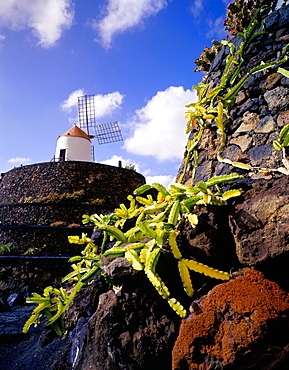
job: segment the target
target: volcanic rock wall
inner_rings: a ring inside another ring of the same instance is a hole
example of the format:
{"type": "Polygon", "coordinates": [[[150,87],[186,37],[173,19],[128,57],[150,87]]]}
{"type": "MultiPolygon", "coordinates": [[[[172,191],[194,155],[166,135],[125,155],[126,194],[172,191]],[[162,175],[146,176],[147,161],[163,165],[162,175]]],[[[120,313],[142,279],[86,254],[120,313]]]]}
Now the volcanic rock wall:
{"type": "Polygon", "coordinates": [[[82,201],[86,203],[89,199],[98,198],[104,199],[106,204],[117,204],[125,200],[127,196],[137,187],[145,183],[145,179],[142,175],[131,170],[96,163],[84,162],[68,162],[55,162],[35,164],[16,168],[2,175],[2,179],[0,183],[0,202],[11,203],[16,203],[29,197],[36,198],[44,197],[54,193],[61,194],[65,192],[70,193],[81,190],[85,190],[86,198],[82,201]]]}
{"type": "MultiPolygon", "coordinates": [[[[142,175],[131,170],[96,163],[80,162],[51,162],[31,165],[16,168],[2,175],[0,183],[0,244],[11,243],[19,248],[18,252],[22,253],[31,247],[43,253],[69,253],[76,252],[68,242],[67,235],[80,235],[84,231],[83,227],[65,228],[54,227],[56,222],[60,226],[73,226],[82,225],[82,214],[104,213],[111,211],[120,203],[127,202],[127,197],[136,188],[145,183],[145,179],[142,175]],[[62,200],[58,199],[63,195],[67,195],[62,200]]],[[[87,232],[91,232],[90,228],[87,232]]]]}
{"type": "MultiPolygon", "coordinates": [[[[289,116],[289,79],[276,72],[276,68],[270,68],[251,75],[244,84],[237,96],[234,107],[229,113],[231,117],[230,122],[226,125],[227,143],[222,156],[231,160],[265,168],[276,168],[281,166],[281,153],[273,148],[272,144],[278,137],[280,131],[284,125],[288,124],[289,116]]],[[[283,48],[289,43],[289,5],[272,13],[266,18],[265,25],[266,32],[262,35],[253,40],[245,54],[244,58],[246,62],[240,73],[241,78],[254,67],[264,63],[281,60],[283,48]]],[[[217,134],[217,127],[205,128],[204,137],[199,146],[199,166],[196,172],[195,183],[201,180],[205,181],[213,175],[223,175],[232,172],[232,167],[226,163],[221,163],[216,160],[216,155],[221,142],[221,136],[217,134]]],[[[229,53],[229,47],[223,47],[212,63],[209,73],[204,77],[204,82],[209,84],[208,92],[219,84],[225,64],[225,60],[229,53]]],[[[193,164],[191,164],[184,177],[184,183],[190,182],[193,164]]],[[[243,39],[238,36],[231,40],[237,49],[243,39]]],[[[264,177],[264,174],[249,173],[251,178],[264,177]]],[[[183,162],[179,171],[179,176],[183,171],[183,162]]],[[[287,61],[282,67],[286,69],[289,65],[287,61]]],[[[194,128],[191,133],[190,138],[194,137],[194,128]]]]}
{"type": "MultiPolygon", "coordinates": [[[[273,148],[273,141],[278,139],[281,129],[289,123],[289,79],[277,71],[277,66],[251,75],[246,81],[238,94],[234,105],[229,113],[230,119],[225,129],[227,140],[222,156],[233,162],[240,162],[251,166],[249,171],[215,160],[222,140],[215,127],[207,127],[199,146],[199,166],[196,171],[195,183],[201,180],[205,181],[215,175],[222,175],[237,172],[246,177],[237,185],[243,187],[244,193],[225,208],[228,213],[226,222],[232,232],[226,232],[223,241],[226,245],[226,251],[217,249],[217,238],[212,233],[200,238],[196,229],[196,236],[191,235],[190,243],[201,249],[215,261],[224,259],[229,250],[233,250],[238,262],[229,259],[230,270],[234,277],[230,282],[218,285],[203,296],[191,304],[191,313],[182,323],[173,352],[173,369],[227,369],[242,370],[249,369],[260,370],[285,369],[289,368],[289,350],[288,337],[289,317],[288,313],[289,291],[289,282],[287,275],[289,260],[288,248],[289,244],[288,215],[289,177],[269,170],[287,165],[282,160],[282,153],[273,148]],[[234,241],[229,249],[226,240],[230,241],[230,234],[234,241]],[[272,348],[278,349],[273,354],[272,348]],[[251,167],[263,168],[257,170],[251,167]]],[[[285,6],[269,15],[265,21],[265,33],[253,40],[244,55],[245,62],[238,78],[245,76],[252,68],[261,64],[280,60],[283,56],[284,47],[289,43],[289,6],[285,6]]],[[[209,84],[208,91],[217,86],[224,72],[225,60],[230,50],[226,46],[216,57],[204,81],[209,84]]],[[[192,161],[182,181],[187,184],[191,183],[193,164],[192,161]]],[[[242,40],[239,36],[231,40],[237,49],[242,40]]],[[[184,161],[180,166],[179,177],[184,170],[184,161]]],[[[280,66],[288,70],[289,65],[288,61],[280,66]]],[[[195,132],[193,127],[189,137],[194,138],[195,132]]],[[[287,147],[285,153],[288,158],[287,147]]]]}

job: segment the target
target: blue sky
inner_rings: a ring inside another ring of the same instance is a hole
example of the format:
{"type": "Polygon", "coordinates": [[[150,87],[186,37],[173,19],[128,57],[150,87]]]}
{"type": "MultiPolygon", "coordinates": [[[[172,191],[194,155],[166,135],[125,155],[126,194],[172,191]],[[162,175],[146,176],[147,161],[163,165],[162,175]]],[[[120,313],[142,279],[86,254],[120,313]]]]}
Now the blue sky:
{"type": "Polygon", "coordinates": [[[119,159],[125,164],[134,164],[139,172],[146,176],[148,182],[156,181],[167,185],[172,182],[183,156],[187,138],[185,132],[185,106],[196,99],[192,86],[199,82],[204,74],[193,72],[196,66],[193,62],[206,46],[211,46],[211,40],[224,38],[223,22],[228,1],[223,0],[24,0],[1,0],[0,5],[0,172],[5,172],[16,166],[50,161],[54,155],[57,138],[77,122],[77,95],[94,94],[97,125],[118,120],[125,141],[102,145],[94,141],[96,161],[117,166],[119,159]]]}

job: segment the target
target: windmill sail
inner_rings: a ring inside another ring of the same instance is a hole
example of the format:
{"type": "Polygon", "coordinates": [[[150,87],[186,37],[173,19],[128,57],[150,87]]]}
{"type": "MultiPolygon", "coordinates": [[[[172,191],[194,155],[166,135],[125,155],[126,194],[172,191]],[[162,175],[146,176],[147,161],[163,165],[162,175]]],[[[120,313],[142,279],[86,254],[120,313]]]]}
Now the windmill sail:
{"type": "Polygon", "coordinates": [[[117,121],[104,124],[96,125],[95,114],[94,95],[86,95],[78,97],[78,108],[79,124],[80,128],[90,136],[90,138],[97,138],[99,144],[105,144],[119,141],[123,140],[120,128],[117,121]],[[91,133],[93,127],[96,133],[93,136],[91,133]]]}
{"type": "Polygon", "coordinates": [[[79,96],[78,99],[78,111],[79,125],[82,130],[87,133],[87,135],[91,136],[91,139],[95,135],[91,135],[91,131],[90,129],[94,128],[96,124],[95,116],[94,95],[85,95],[83,96],[79,96]]]}
{"type": "Polygon", "coordinates": [[[95,126],[96,135],[95,136],[97,139],[99,144],[103,144],[115,142],[123,140],[120,128],[117,121],[113,122],[100,125],[95,126]]]}

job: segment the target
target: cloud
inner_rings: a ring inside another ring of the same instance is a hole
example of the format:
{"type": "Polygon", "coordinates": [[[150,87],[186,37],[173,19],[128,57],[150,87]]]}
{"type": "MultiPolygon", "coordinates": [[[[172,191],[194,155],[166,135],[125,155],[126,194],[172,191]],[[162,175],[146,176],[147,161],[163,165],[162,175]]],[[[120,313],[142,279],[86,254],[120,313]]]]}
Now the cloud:
{"type": "Polygon", "coordinates": [[[111,158],[100,162],[101,164],[105,164],[113,166],[118,166],[120,160],[122,162],[122,166],[124,169],[124,167],[133,165],[136,171],[139,172],[140,170],[140,164],[135,161],[136,160],[129,159],[125,159],[122,157],[117,155],[113,155],[111,158]]]}
{"type": "Polygon", "coordinates": [[[168,2],[167,0],[108,0],[107,6],[104,12],[104,16],[100,21],[94,20],[92,23],[92,28],[98,32],[100,36],[100,42],[105,48],[109,48],[111,45],[112,39],[115,34],[123,32],[138,25],[142,24],[144,19],[155,15],[164,8],[165,8],[168,2]]]}
{"type": "Polygon", "coordinates": [[[190,10],[193,15],[195,20],[198,20],[200,18],[201,14],[204,9],[204,0],[195,0],[193,4],[190,8],[190,10]]]}
{"type": "Polygon", "coordinates": [[[146,183],[151,185],[153,183],[159,183],[166,187],[167,189],[169,186],[169,185],[175,182],[175,176],[167,175],[157,175],[155,176],[146,176],[146,183]]]}
{"type": "Polygon", "coordinates": [[[27,164],[31,161],[30,160],[29,158],[19,157],[16,157],[12,158],[6,161],[9,163],[14,165],[18,165],[22,164],[21,165],[27,164]]]}
{"type": "MultiPolygon", "coordinates": [[[[120,108],[124,98],[124,95],[117,91],[112,93],[104,94],[98,94],[94,96],[95,119],[98,119],[102,117],[109,116],[117,109],[120,108]]],[[[86,95],[85,89],[77,89],[71,93],[67,99],[61,103],[61,109],[69,113],[76,107],[78,106],[78,97],[86,95]]]]}
{"type": "Polygon", "coordinates": [[[61,109],[67,112],[71,112],[73,108],[78,106],[78,98],[79,96],[83,96],[86,94],[84,90],[85,89],[78,89],[74,91],[73,91],[65,101],[61,103],[61,109]]]}
{"type": "Polygon", "coordinates": [[[0,1],[0,28],[8,28],[16,31],[28,29],[32,29],[32,33],[37,39],[39,45],[45,48],[48,48],[54,45],[61,37],[64,30],[70,28],[73,23],[74,15],[73,4],[71,0],[9,0],[9,1],[0,1]]]}
{"type": "Polygon", "coordinates": [[[225,17],[221,16],[214,20],[210,19],[207,20],[207,24],[208,30],[206,33],[206,37],[211,38],[215,38],[220,39],[225,37],[226,33],[224,30],[224,24],[223,26],[224,18],[225,17]]]}
{"type": "Polygon", "coordinates": [[[124,149],[131,153],[140,155],[153,156],[160,161],[173,160],[182,159],[187,139],[185,132],[185,121],[184,117],[185,111],[185,105],[197,100],[195,91],[186,90],[181,86],[177,87],[171,86],[164,91],[160,91],[148,102],[146,106],[136,111],[131,123],[134,131],[131,137],[124,141],[124,149]]]}
{"type": "MultiPolygon", "coordinates": [[[[197,23],[202,19],[203,22],[205,18],[206,29],[207,27],[206,38],[213,38],[220,39],[225,37],[226,35],[223,24],[225,17],[225,8],[224,10],[224,14],[216,19],[212,19],[210,15],[212,13],[209,7],[209,1],[205,0],[194,0],[192,6],[190,7],[190,11],[193,15],[194,19],[197,23]],[[208,14],[204,18],[205,12],[208,14]]],[[[226,7],[233,0],[221,0],[220,8],[226,7]]]]}
{"type": "Polygon", "coordinates": [[[122,167],[125,168],[126,166],[130,166],[133,165],[135,169],[135,171],[141,173],[145,176],[146,182],[147,184],[158,183],[159,183],[166,187],[175,182],[175,176],[169,175],[157,175],[151,176],[146,174],[150,173],[150,169],[145,170],[141,170],[140,168],[145,166],[144,165],[138,162],[137,162],[133,159],[126,159],[122,157],[117,155],[113,155],[111,158],[100,162],[102,164],[104,164],[114,166],[118,166],[119,161],[123,162],[122,163],[122,167]]]}
{"type": "Polygon", "coordinates": [[[6,36],[5,35],[1,35],[0,33],[0,50],[4,45],[3,41],[5,40],[6,36]]]}
{"type": "Polygon", "coordinates": [[[116,109],[120,108],[121,105],[125,96],[117,91],[115,92],[104,95],[99,94],[94,96],[95,110],[95,115],[96,119],[106,116],[108,116],[112,114],[116,109]]]}

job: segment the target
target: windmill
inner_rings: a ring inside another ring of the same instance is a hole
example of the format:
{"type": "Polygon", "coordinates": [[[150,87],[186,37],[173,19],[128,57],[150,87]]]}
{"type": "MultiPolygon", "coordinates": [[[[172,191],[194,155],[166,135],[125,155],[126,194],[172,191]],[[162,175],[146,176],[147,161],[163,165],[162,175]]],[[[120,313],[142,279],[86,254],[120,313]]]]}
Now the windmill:
{"type": "MultiPolygon", "coordinates": [[[[79,126],[91,139],[96,138],[99,145],[104,144],[111,143],[123,140],[120,128],[117,121],[103,124],[100,125],[96,125],[95,112],[94,95],[86,95],[78,97],[78,112],[79,126]]],[[[91,149],[91,157],[94,162],[94,147],[92,144],[91,149]]]]}

